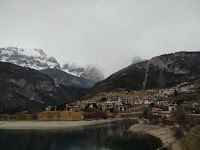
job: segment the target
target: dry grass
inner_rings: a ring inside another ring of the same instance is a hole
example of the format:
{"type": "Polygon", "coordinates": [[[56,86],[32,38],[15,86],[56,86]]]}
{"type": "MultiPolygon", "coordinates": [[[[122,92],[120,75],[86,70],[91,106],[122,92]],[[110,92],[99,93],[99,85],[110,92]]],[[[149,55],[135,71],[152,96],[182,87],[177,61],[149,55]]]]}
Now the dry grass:
{"type": "Polygon", "coordinates": [[[45,111],[40,113],[39,113],[37,121],[38,120],[56,120],[54,121],[59,120],[71,121],[76,120],[81,120],[81,116],[83,115],[83,112],[79,112],[67,111],[45,111]]]}
{"type": "Polygon", "coordinates": [[[105,98],[112,97],[119,97],[126,98],[130,98],[138,96],[141,97],[145,96],[149,96],[149,93],[145,92],[138,92],[134,93],[133,94],[131,93],[125,94],[127,93],[111,93],[103,95],[98,95],[92,98],[95,99],[100,99],[102,97],[107,97],[105,98]]]}
{"type": "MultiPolygon", "coordinates": [[[[190,131],[185,138],[185,142],[182,142],[183,148],[183,150],[187,150],[188,147],[189,149],[190,150],[200,150],[200,125],[199,125],[197,126],[196,126],[190,130],[190,131]],[[187,145],[187,149],[186,147],[187,145]]],[[[184,141],[183,139],[182,141],[184,141]]]]}
{"type": "MultiPolygon", "coordinates": [[[[21,115],[16,115],[14,120],[17,121],[79,121],[81,120],[81,116],[85,115],[84,114],[84,112],[80,111],[81,112],[67,111],[43,111],[38,113],[38,117],[35,117],[38,119],[33,119],[32,114],[24,114],[24,116],[22,119],[21,115]]],[[[106,111],[107,117],[112,117],[112,113],[109,112],[111,111],[107,111],[107,113],[106,111]]]]}
{"type": "Polygon", "coordinates": [[[137,105],[132,109],[136,111],[134,112],[144,112],[145,108],[149,107],[148,106],[148,105],[143,104],[139,104],[137,105]]]}
{"type": "Polygon", "coordinates": [[[126,118],[137,117],[140,115],[138,114],[120,114],[118,115],[122,118],[126,118]]]}
{"type": "Polygon", "coordinates": [[[173,150],[172,147],[172,146],[174,143],[175,142],[171,143],[167,146],[167,150],[173,150]]]}

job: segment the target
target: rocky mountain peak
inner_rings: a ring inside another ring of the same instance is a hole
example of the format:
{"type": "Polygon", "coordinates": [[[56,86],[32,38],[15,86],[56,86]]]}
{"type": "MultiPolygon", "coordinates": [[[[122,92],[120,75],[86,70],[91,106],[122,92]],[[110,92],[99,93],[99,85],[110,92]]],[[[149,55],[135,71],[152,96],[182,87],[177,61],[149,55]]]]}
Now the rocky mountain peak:
{"type": "Polygon", "coordinates": [[[70,64],[68,63],[66,64],[65,64],[60,68],[64,71],[70,74],[81,77],[92,80],[96,82],[100,81],[104,79],[104,76],[101,70],[100,68],[99,70],[99,67],[95,65],[88,65],[85,67],[79,66],[75,63],[70,64]]]}
{"type": "Polygon", "coordinates": [[[27,67],[34,69],[39,70],[50,68],[60,68],[60,65],[54,57],[48,57],[44,52],[42,49],[28,49],[13,47],[9,47],[5,48],[0,48],[0,61],[5,62],[9,62],[20,66],[27,67]]]}
{"type": "Polygon", "coordinates": [[[132,63],[133,64],[134,64],[145,61],[145,59],[143,59],[139,56],[137,56],[133,58],[132,63]]]}
{"type": "Polygon", "coordinates": [[[102,71],[100,71],[100,69],[94,65],[90,65],[86,67],[84,67],[80,66],[75,63],[67,63],[61,66],[60,68],[60,65],[54,57],[50,57],[41,49],[28,49],[13,47],[9,47],[5,48],[0,48],[0,61],[3,62],[8,62],[24,67],[28,67],[36,70],[51,69],[58,69],[63,71],[74,76],[81,77],[97,82],[104,79],[104,77],[102,71]]]}
{"type": "Polygon", "coordinates": [[[86,78],[90,78],[94,80],[95,81],[99,81],[104,80],[104,76],[102,72],[100,67],[96,65],[87,65],[85,68],[85,73],[82,75],[86,77],[86,78]]]}

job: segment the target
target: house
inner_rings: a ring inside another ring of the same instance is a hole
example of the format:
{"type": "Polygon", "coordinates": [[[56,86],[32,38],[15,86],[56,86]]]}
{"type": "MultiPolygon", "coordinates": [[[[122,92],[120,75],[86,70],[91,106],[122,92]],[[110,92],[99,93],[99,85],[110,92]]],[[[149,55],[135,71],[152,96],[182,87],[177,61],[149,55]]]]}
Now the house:
{"type": "Polygon", "coordinates": [[[135,105],[135,103],[134,98],[128,98],[128,104],[133,105],[131,106],[135,105]]]}
{"type": "Polygon", "coordinates": [[[151,97],[143,97],[142,100],[142,104],[147,104],[148,105],[154,102],[153,101],[152,99],[151,101],[151,97]]]}
{"type": "Polygon", "coordinates": [[[85,105],[85,110],[87,110],[89,108],[94,108],[98,109],[98,108],[97,104],[93,102],[89,102],[89,103],[85,105]]]}
{"type": "Polygon", "coordinates": [[[195,107],[199,107],[200,105],[200,103],[194,103],[193,106],[195,107]]]}
{"type": "Polygon", "coordinates": [[[51,111],[51,107],[53,106],[48,106],[44,109],[47,111],[51,111]]]}
{"type": "Polygon", "coordinates": [[[94,108],[94,104],[92,103],[90,103],[89,106],[89,108],[94,108]]]}
{"type": "Polygon", "coordinates": [[[120,105],[121,103],[121,99],[118,97],[114,97],[112,98],[108,98],[107,102],[105,103],[110,104],[120,105]]]}
{"type": "Polygon", "coordinates": [[[168,107],[168,109],[170,113],[178,111],[177,110],[177,104],[170,104],[168,107]]]}
{"type": "Polygon", "coordinates": [[[77,111],[85,110],[85,106],[86,105],[82,104],[77,108],[77,111]]]}
{"type": "Polygon", "coordinates": [[[169,118],[170,116],[170,112],[168,111],[160,111],[160,116],[163,118],[169,118]]]}
{"type": "Polygon", "coordinates": [[[156,91],[149,89],[151,90],[146,90],[146,92],[151,93],[155,92],[156,91]]]}
{"type": "Polygon", "coordinates": [[[200,103],[195,103],[193,104],[194,108],[194,112],[199,114],[200,112],[200,103]]]}
{"type": "Polygon", "coordinates": [[[116,108],[118,106],[114,104],[105,104],[105,109],[109,110],[112,109],[116,108]]]}
{"type": "Polygon", "coordinates": [[[77,106],[79,106],[83,103],[79,100],[75,102],[76,107],[77,106]]]}
{"type": "Polygon", "coordinates": [[[156,102],[158,106],[168,106],[168,102],[169,101],[161,100],[156,102]]]}
{"type": "Polygon", "coordinates": [[[164,111],[162,109],[155,107],[151,109],[153,110],[150,112],[152,112],[154,116],[159,116],[161,111],[164,111]]]}
{"type": "Polygon", "coordinates": [[[44,109],[47,111],[56,111],[57,110],[57,106],[50,106],[52,105],[48,106],[44,109]]]}
{"type": "Polygon", "coordinates": [[[132,95],[133,94],[137,93],[137,91],[131,91],[132,95]]]}
{"type": "Polygon", "coordinates": [[[96,104],[99,110],[100,109],[101,110],[105,110],[105,104],[107,103],[103,102],[96,102],[96,104]]]}
{"type": "Polygon", "coordinates": [[[140,99],[135,99],[134,102],[135,100],[135,104],[142,104],[142,100],[140,99]]]}
{"type": "Polygon", "coordinates": [[[174,94],[176,89],[177,92],[179,90],[175,88],[177,87],[173,87],[169,89],[168,90],[167,95],[169,96],[174,94]]]}
{"type": "Polygon", "coordinates": [[[73,104],[66,104],[66,110],[71,111],[75,111],[76,107],[76,105],[72,103],[73,104]]]}
{"type": "Polygon", "coordinates": [[[127,106],[122,105],[118,106],[118,111],[127,111],[128,110],[128,106],[127,106]]]}
{"type": "Polygon", "coordinates": [[[121,98],[120,101],[121,104],[128,104],[128,98],[121,98]]]}

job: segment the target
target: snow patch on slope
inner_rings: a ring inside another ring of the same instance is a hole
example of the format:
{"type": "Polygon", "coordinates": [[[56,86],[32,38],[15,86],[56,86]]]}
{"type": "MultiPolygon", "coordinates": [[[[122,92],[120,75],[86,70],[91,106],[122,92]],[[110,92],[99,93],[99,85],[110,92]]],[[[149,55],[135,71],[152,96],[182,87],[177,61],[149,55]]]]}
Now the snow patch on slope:
{"type": "Polygon", "coordinates": [[[0,61],[5,62],[9,62],[20,66],[27,67],[37,70],[41,70],[51,68],[55,68],[63,71],[74,76],[81,77],[92,80],[96,82],[97,82],[104,79],[104,76],[99,66],[98,68],[97,65],[88,65],[85,67],[80,66],[75,63],[68,63],[61,66],[63,67],[60,67],[60,65],[54,57],[48,57],[44,52],[42,49],[28,49],[13,47],[8,47],[6,48],[0,48],[0,61]]]}
{"type": "Polygon", "coordinates": [[[5,48],[1,48],[0,51],[0,61],[4,62],[8,62],[21,66],[25,67],[29,67],[33,69],[40,70],[50,68],[55,68],[60,69],[60,65],[55,58],[51,57],[49,57],[44,53],[42,49],[26,49],[14,47],[9,47],[5,48]]]}

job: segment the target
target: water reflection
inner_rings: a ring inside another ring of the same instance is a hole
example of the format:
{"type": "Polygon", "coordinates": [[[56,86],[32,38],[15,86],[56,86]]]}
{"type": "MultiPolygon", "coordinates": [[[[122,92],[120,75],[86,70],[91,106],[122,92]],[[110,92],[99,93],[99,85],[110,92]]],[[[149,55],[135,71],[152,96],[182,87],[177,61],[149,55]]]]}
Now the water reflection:
{"type": "Polygon", "coordinates": [[[110,149],[117,150],[125,150],[136,149],[143,150],[153,150],[157,148],[161,145],[159,140],[147,135],[138,134],[134,134],[126,130],[135,122],[132,121],[121,121],[117,122],[109,123],[99,125],[84,127],[72,128],[68,129],[34,130],[0,130],[0,144],[2,150],[92,150],[97,149],[106,150],[110,149]]]}

